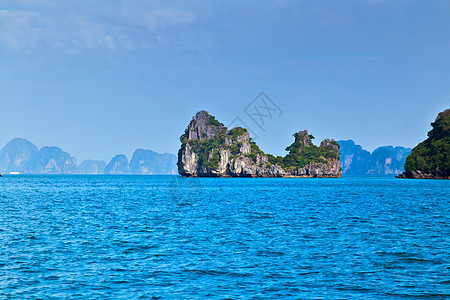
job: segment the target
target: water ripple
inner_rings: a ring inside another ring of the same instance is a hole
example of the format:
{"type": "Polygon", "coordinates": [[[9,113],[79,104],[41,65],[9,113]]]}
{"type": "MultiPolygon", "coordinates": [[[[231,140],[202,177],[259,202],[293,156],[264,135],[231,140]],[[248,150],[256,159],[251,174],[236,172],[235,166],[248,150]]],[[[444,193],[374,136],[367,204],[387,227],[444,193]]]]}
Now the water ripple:
{"type": "Polygon", "coordinates": [[[385,298],[450,299],[450,238],[450,182],[441,180],[398,180],[391,178],[301,179],[283,179],[183,178],[172,176],[5,176],[0,182],[0,299],[104,298],[147,299],[185,298],[230,299],[314,299],[321,298],[344,299],[380,299],[385,298]]]}

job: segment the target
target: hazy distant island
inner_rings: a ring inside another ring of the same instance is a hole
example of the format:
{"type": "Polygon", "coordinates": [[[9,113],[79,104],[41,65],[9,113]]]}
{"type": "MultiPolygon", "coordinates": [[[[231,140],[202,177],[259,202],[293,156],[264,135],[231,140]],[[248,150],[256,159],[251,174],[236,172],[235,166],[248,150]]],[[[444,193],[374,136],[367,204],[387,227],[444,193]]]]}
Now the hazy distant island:
{"type": "Polygon", "coordinates": [[[86,160],[78,165],[76,159],[67,152],[58,147],[43,147],[39,149],[32,143],[26,139],[16,138],[6,144],[4,148],[0,150],[0,173],[41,174],[125,174],[148,175],[156,175],[177,174],[176,164],[177,158],[174,154],[165,153],[161,154],[151,150],[137,149],[134,153],[130,162],[125,155],[119,155],[114,157],[108,164],[102,160],[86,160]]]}
{"type": "Polygon", "coordinates": [[[338,142],[340,146],[340,160],[343,171],[343,175],[397,175],[402,173],[405,171],[404,166],[406,158],[411,152],[412,149],[399,146],[384,146],[376,148],[372,153],[364,149],[359,145],[355,144],[354,140],[339,140],[338,142]]]}
{"type": "Polygon", "coordinates": [[[398,177],[405,178],[428,179],[450,179],[450,109],[446,109],[445,111],[439,113],[433,124],[431,122],[432,130],[428,132],[428,138],[414,147],[411,154],[407,158],[405,164],[405,172],[398,177]]]}
{"type": "Polygon", "coordinates": [[[200,111],[192,119],[184,133],[180,138],[182,144],[178,154],[178,172],[185,177],[340,177],[342,172],[339,162],[339,145],[336,141],[327,139],[323,140],[319,147],[312,143],[313,136],[309,134],[307,130],[301,131],[294,134],[294,143],[287,147],[288,154],[283,157],[264,153],[249,136],[248,132],[245,128],[237,127],[229,130],[206,111],[200,111]]]}

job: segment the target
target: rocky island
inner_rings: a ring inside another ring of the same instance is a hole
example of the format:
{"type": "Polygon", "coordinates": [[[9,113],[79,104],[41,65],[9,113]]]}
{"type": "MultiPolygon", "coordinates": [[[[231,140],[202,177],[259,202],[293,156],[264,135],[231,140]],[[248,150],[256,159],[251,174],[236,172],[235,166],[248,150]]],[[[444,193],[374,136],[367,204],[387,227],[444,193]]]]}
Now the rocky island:
{"type": "Polygon", "coordinates": [[[420,143],[413,149],[411,154],[407,158],[405,164],[405,172],[397,177],[402,178],[431,179],[450,179],[450,109],[447,109],[439,114],[432,124],[431,122],[432,130],[428,132],[428,138],[424,141],[420,143]]]}
{"type": "Polygon", "coordinates": [[[178,153],[178,173],[184,177],[340,177],[342,173],[339,161],[340,157],[339,150],[339,145],[335,140],[324,139],[318,147],[312,143],[313,136],[309,134],[307,130],[301,131],[294,134],[294,143],[287,147],[288,154],[283,157],[264,153],[250,137],[248,132],[245,128],[237,127],[229,130],[206,111],[200,111],[195,115],[182,136],[180,137],[181,147],[178,153]]]}

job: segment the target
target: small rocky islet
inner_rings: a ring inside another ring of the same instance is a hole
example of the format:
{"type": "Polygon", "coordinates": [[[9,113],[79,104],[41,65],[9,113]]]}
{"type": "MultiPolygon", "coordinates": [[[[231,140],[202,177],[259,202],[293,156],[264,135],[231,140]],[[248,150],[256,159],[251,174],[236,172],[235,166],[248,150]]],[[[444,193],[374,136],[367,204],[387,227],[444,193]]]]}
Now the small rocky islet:
{"type": "Polygon", "coordinates": [[[307,130],[301,131],[294,134],[294,143],[287,147],[288,154],[283,157],[264,153],[250,137],[248,132],[245,128],[237,127],[230,130],[206,111],[200,111],[192,119],[184,133],[180,138],[181,147],[178,153],[178,173],[184,177],[323,177],[332,178],[341,176],[342,170],[339,162],[340,156],[339,150],[340,146],[335,140],[324,139],[318,147],[312,143],[313,136],[309,134],[307,130]]]}

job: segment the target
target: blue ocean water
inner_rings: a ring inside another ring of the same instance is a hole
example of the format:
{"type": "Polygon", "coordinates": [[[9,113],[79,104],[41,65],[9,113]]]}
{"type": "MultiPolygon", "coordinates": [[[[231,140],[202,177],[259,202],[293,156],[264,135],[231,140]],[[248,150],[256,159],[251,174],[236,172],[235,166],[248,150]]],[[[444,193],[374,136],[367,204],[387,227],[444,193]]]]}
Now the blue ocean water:
{"type": "Polygon", "coordinates": [[[351,177],[339,179],[185,178],[174,176],[21,176],[0,177],[0,299],[39,299],[109,299],[173,299],[261,299],[307,299],[311,298],[340,299],[407,299],[450,299],[450,201],[450,180],[410,180],[385,177],[351,177]]]}

